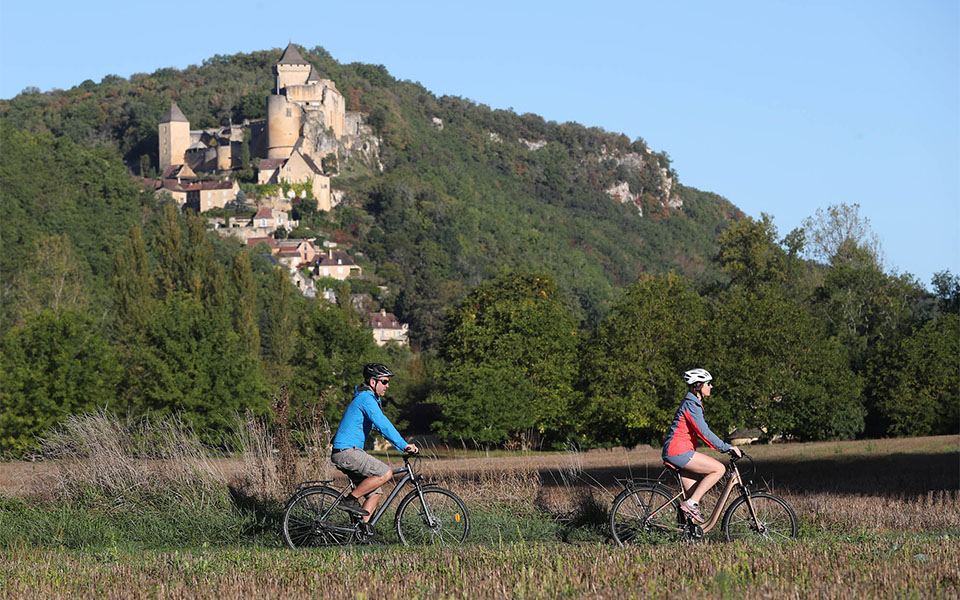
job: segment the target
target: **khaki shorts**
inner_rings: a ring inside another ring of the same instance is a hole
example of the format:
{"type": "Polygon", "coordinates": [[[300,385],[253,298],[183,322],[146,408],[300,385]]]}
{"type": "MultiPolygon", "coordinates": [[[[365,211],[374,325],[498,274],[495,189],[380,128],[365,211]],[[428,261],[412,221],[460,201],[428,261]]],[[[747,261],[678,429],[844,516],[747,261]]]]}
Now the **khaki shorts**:
{"type": "MultiPolygon", "coordinates": [[[[368,477],[381,476],[391,471],[389,466],[358,448],[349,448],[331,453],[331,462],[335,467],[348,476],[355,487],[368,477]]],[[[367,497],[377,494],[383,494],[382,488],[378,488],[365,496],[367,497]]]]}

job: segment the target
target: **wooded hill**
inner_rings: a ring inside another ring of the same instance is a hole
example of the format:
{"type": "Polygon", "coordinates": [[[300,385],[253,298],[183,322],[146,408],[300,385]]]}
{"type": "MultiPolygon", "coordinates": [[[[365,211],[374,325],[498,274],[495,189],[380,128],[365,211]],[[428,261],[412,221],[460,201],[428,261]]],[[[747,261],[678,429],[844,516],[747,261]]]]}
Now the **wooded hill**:
{"type": "MultiPolygon", "coordinates": [[[[369,260],[379,280],[398,292],[384,303],[410,325],[414,343],[434,348],[442,326],[443,308],[464,295],[469,288],[503,270],[535,268],[553,274],[569,294],[569,304],[586,324],[595,325],[608,309],[616,289],[635,281],[639,273],[673,270],[700,280],[719,277],[709,258],[715,253],[717,234],[741,212],[722,197],[674,184],[670,192],[679,209],[666,208],[665,178],[677,179],[665,153],[651,153],[642,140],[573,123],[548,122],[536,115],[497,110],[457,97],[437,97],[416,83],[395,80],[382,66],[338,63],[320,47],[302,53],[323,74],[331,78],[346,98],[348,110],[363,112],[380,137],[383,172],[349,164],[342,165],[333,187],[346,191],[347,203],[319,233],[351,241],[369,260]],[[644,216],[634,205],[617,202],[603,191],[620,182],[628,183],[644,216]]],[[[271,68],[281,54],[276,50],[215,57],[181,71],[168,68],[124,78],[108,76],[98,83],[87,80],[71,90],[42,93],[30,90],[0,104],[0,118],[17,128],[68,139],[84,147],[105,147],[119,154],[132,173],[138,173],[143,155],[157,165],[157,123],[171,101],[176,101],[196,129],[265,117],[265,99],[273,83],[271,68]]]]}
{"type": "Polygon", "coordinates": [[[266,256],[206,230],[205,219],[182,213],[138,186],[134,175],[156,168],[157,122],[174,100],[197,129],[262,117],[279,50],[212,58],[200,66],[84,83],[68,91],[27,91],[0,105],[0,451],[20,455],[36,447],[36,437],[69,415],[105,407],[128,416],[178,414],[209,442],[229,448],[237,414],[267,414],[282,385],[289,391],[289,409],[274,416],[296,430],[339,419],[365,362],[388,362],[394,369],[389,414],[400,426],[485,445],[595,445],[659,443],[685,390],[679,373],[703,365],[720,378],[711,400],[709,422],[721,435],[746,426],[762,437],[801,440],[956,432],[960,424],[956,357],[960,354],[960,275],[937,273],[932,294],[912,276],[886,273],[856,206],[832,206],[781,238],[769,217],[749,218],[720,196],[682,186],[666,155],[619,134],[481,106],[459,97],[436,97],[417,83],[395,81],[382,66],[338,63],[320,48],[302,52],[377,132],[381,167],[344,155],[332,184],[346,199],[328,214],[301,206],[301,228],[346,245],[363,268],[365,278],[338,288],[338,304],[304,297],[266,256]],[[348,299],[359,290],[409,324],[415,348],[376,345],[365,318],[348,299]],[[638,196],[626,205],[606,192],[616,186],[638,196]]]}

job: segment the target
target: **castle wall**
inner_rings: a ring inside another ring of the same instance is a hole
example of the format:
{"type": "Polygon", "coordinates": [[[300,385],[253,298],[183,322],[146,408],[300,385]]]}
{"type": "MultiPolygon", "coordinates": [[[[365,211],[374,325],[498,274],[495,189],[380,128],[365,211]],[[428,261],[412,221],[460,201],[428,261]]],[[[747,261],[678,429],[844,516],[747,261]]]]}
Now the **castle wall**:
{"type": "Polygon", "coordinates": [[[300,136],[301,124],[301,109],[298,105],[288,102],[284,96],[272,95],[267,97],[267,158],[286,158],[290,155],[300,136]]]}
{"type": "Polygon", "coordinates": [[[216,158],[217,170],[221,171],[225,171],[230,169],[232,165],[232,157],[231,146],[229,142],[225,142],[216,148],[216,158]]]}

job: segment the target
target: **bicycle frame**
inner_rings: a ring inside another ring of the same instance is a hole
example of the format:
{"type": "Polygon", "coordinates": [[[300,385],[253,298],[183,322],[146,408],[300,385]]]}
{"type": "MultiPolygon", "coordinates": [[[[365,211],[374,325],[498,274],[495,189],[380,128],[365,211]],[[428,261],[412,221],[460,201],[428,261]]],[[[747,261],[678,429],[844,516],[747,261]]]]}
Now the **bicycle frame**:
{"type": "MultiPolygon", "coordinates": [[[[726,483],[717,502],[714,507],[710,516],[706,523],[702,524],[701,528],[704,534],[708,533],[717,523],[735,486],[740,485],[741,493],[746,496],[752,519],[756,519],[756,515],[749,497],[749,490],[743,485],[739,470],[735,462],[731,461],[726,483]]],[[[674,502],[686,500],[686,492],[683,488],[679,471],[674,471],[679,483],[680,491],[676,493],[662,505],[651,511],[651,516],[658,514],[665,510],[674,508],[674,502]]],[[[681,526],[670,530],[679,532],[684,530],[681,526]]]]}
{"type": "MultiPolygon", "coordinates": [[[[369,525],[374,527],[399,494],[402,489],[408,482],[412,482],[420,497],[422,504],[423,502],[421,485],[409,461],[410,456],[404,456],[404,467],[392,470],[394,476],[404,474],[387,497],[380,505],[368,522],[369,525]]],[[[351,482],[340,492],[337,501],[355,487],[351,482]]],[[[339,509],[334,502],[322,516],[321,519],[325,520],[330,511],[339,509]]],[[[428,514],[428,518],[432,521],[433,517],[429,514],[429,510],[424,503],[424,507],[428,514]]]]}

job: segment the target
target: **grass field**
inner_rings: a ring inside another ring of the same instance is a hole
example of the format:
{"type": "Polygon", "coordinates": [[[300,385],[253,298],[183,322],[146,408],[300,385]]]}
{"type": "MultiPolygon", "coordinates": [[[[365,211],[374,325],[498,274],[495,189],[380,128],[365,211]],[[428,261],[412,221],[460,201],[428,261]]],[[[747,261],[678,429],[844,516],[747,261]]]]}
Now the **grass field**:
{"type": "Polygon", "coordinates": [[[33,464],[0,462],[0,598],[245,598],[249,597],[416,598],[611,598],[695,596],[701,598],[905,598],[960,598],[960,436],[923,438],[748,447],[766,481],[794,507],[800,521],[800,538],[783,544],[727,543],[713,532],[701,544],[669,543],[620,548],[610,542],[604,521],[620,477],[659,474],[659,450],[649,448],[516,454],[436,450],[423,464],[430,477],[461,495],[470,507],[473,528],[469,543],[459,548],[421,548],[396,546],[390,517],[381,521],[378,534],[385,543],[370,546],[293,552],[282,547],[279,534],[280,501],[286,492],[242,459],[213,461],[189,451],[177,461],[103,458],[33,464]]]}

